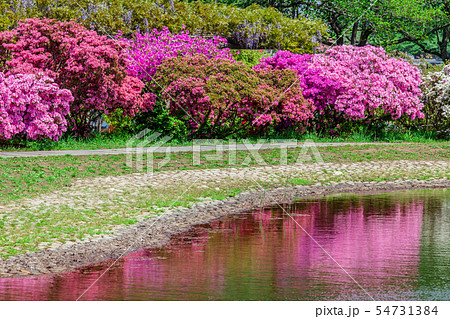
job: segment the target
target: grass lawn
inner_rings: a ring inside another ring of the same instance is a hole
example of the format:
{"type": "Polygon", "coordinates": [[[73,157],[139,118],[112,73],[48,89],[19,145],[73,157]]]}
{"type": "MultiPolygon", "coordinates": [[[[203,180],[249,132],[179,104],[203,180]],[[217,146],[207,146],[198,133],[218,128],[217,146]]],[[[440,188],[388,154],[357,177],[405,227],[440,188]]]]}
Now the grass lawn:
{"type": "MultiPolygon", "coordinates": [[[[111,176],[132,173],[136,171],[126,165],[126,155],[113,155],[73,156],[67,155],[65,156],[25,158],[14,158],[0,159],[0,202],[5,202],[56,190],[69,185],[73,179],[82,178],[88,178],[100,176],[111,176]]],[[[389,160],[439,160],[450,161],[450,142],[436,142],[423,144],[376,145],[319,147],[319,151],[324,161],[332,163],[389,160]]],[[[230,166],[228,162],[228,153],[224,152],[223,159],[211,160],[210,158],[213,152],[202,152],[201,157],[201,166],[193,165],[193,153],[173,153],[169,162],[163,166],[153,170],[178,170],[208,168],[217,168],[230,166]]],[[[258,151],[265,165],[279,165],[280,149],[258,151]]],[[[302,148],[288,150],[287,156],[288,164],[296,162],[302,148]]],[[[238,167],[250,154],[245,151],[237,151],[236,156],[236,163],[238,167]]],[[[166,154],[155,154],[155,164],[165,158],[166,154]]],[[[249,165],[255,166],[260,165],[253,158],[249,165]]]]}

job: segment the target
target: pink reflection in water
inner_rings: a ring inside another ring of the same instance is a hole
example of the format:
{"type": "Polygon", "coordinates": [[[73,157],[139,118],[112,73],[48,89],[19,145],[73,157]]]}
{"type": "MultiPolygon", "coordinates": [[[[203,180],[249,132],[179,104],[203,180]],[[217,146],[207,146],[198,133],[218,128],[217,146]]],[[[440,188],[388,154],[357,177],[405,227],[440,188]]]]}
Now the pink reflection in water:
{"type": "MultiPolygon", "coordinates": [[[[278,209],[268,209],[250,214],[231,216],[176,237],[163,250],[147,250],[131,254],[124,258],[84,295],[84,300],[148,300],[269,299],[344,299],[359,289],[337,264],[309,237],[308,233],[343,267],[364,287],[380,290],[410,289],[417,279],[420,242],[424,205],[420,196],[392,195],[385,201],[382,195],[369,197],[341,198],[301,203],[295,209],[287,207],[291,219],[278,209]]],[[[81,271],[58,276],[46,276],[0,280],[0,300],[75,300],[107,267],[87,268],[81,271]]]]}

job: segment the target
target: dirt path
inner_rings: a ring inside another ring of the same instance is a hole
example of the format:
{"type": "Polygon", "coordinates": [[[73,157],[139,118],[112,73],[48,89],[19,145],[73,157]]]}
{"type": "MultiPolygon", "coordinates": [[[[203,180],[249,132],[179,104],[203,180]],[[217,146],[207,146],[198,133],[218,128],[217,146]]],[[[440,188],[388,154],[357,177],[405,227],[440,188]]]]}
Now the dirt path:
{"type": "MultiPolygon", "coordinates": [[[[219,150],[219,148],[224,151],[234,150],[238,151],[253,150],[275,149],[282,148],[295,148],[300,147],[305,144],[302,142],[287,142],[285,143],[277,143],[233,144],[230,146],[229,144],[217,145],[199,145],[197,149],[193,145],[187,146],[159,147],[143,147],[140,149],[144,153],[152,152],[157,153],[176,153],[198,151],[205,152],[219,150]]],[[[23,157],[63,156],[66,155],[78,156],[99,155],[113,155],[126,154],[129,152],[136,152],[135,148],[130,150],[126,148],[120,148],[118,149],[108,149],[86,150],[66,150],[44,151],[18,151],[10,152],[0,151],[0,158],[23,157]]],[[[342,146],[348,146],[395,145],[399,145],[399,143],[313,143],[317,147],[342,146]]],[[[401,143],[405,145],[410,143],[401,143]]]]}

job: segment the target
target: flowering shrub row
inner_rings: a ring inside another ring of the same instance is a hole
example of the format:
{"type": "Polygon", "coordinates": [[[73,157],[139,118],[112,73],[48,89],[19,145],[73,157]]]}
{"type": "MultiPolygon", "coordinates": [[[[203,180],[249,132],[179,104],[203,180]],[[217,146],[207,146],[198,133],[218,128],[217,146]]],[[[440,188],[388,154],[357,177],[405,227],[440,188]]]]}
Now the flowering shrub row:
{"type": "Polygon", "coordinates": [[[324,122],[329,116],[331,110],[337,116],[341,115],[349,120],[397,119],[404,116],[414,119],[423,117],[420,86],[421,82],[420,72],[418,68],[402,60],[390,58],[386,55],[384,49],[370,46],[361,47],[345,46],[339,46],[327,50],[325,54],[309,55],[298,55],[288,52],[279,52],[273,57],[264,58],[256,68],[291,69],[297,72],[301,84],[304,89],[303,95],[313,101],[318,111],[318,119],[324,122]]]}
{"type": "Polygon", "coordinates": [[[67,128],[67,123],[65,116],[69,114],[69,105],[73,98],[69,90],[62,89],[49,78],[45,76],[38,76],[31,74],[24,75],[20,74],[6,76],[0,72],[0,140],[7,140],[19,137],[24,137],[33,140],[44,137],[57,140],[67,128]]]}
{"type": "MultiPolygon", "coordinates": [[[[172,126],[184,125],[176,131],[187,132],[192,136],[210,136],[225,137],[240,134],[261,134],[270,128],[303,127],[312,124],[314,128],[335,128],[342,123],[365,122],[422,118],[421,75],[416,67],[402,60],[388,57],[382,48],[342,46],[329,49],[323,54],[311,55],[279,51],[275,56],[262,58],[260,63],[253,67],[235,60],[229,50],[221,48],[227,41],[219,36],[209,40],[183,32],[174,35],[166,28],[148,33],[134,33],[131,39],[118,34],[117,39],[109,39],[85,28],[74,21],[62,22],[49,19],[27,19],[11,31],[0,32],[0,63],[2,98],[0,108],[0,139],[10,139],[16,136],[26,136],[31,139],[46,137],[56,140],[69,126],[78,136],[91,132],[91,122],[97,118],[106,115],[123,118],[131,125],[140,121],[132,120],[136,115],[146,114],[158,120],[151,123],[170,122],[172,126]]],[[[424,89],[426,100],[439,107],[440,114],[449,118],[448,71],[444,69],[427,75],[424,79],[430,90],[424,89]]]]}

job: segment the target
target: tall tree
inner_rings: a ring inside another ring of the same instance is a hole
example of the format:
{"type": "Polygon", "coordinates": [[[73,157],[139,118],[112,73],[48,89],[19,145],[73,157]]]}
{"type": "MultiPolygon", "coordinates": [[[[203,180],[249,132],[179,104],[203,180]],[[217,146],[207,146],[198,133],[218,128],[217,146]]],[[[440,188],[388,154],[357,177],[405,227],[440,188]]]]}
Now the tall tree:
{"type": "MultiPolygon", "coordinates": [[[[370,0],[361,0],[357,2],[346,0],[217,0],[220,2],[234,5],[244,7],[254,4],[258,4],[262,6],[270,6],[279,10],[288,16],[295,18],[302,16],[324,20],[330,29],[331,33],[338,44],[342,45],[346,40],[355,45],[365,45],[373,31],[373,26],[367,18],[359,19],[360,14],[366,7],[370,6],[370,0]],[[346,33],[351,29],[350,36],[346,33]],[[347,34],[347,38],[343,37],[347,34]]],[[[380,10],[378,8],[373,9],[380,10]]]]}
{"type": "Polygon", "coordinates": [[[437,56],[445,60],[449,60],[450,24],[450,0],[415,0],[417,7],[400,9],[393,12],[392,24],[390,30],[385,30],[385,36],[381,37],[385,43],[393,45],[405,43],[412,43],[419,47],[423,52],[437,56]]]}
{"type": "Polygon", "coordinates": [[[316,18],[325,21],[336,44],[341,45],[347,43],[358,46],[363,46],[370,43],[390,47],[396,47],[400,44],[411,44],[419,48],[422,52],[438,56],[445,60],[449,60],[450,24],[450,0],[361,0],[357,1],[351,0],[219,0],[217,1],[244,7],[254,3],[264,6],[272,6],[288,15],[297,16],[302,15],[312,18],[316,18]]]}

